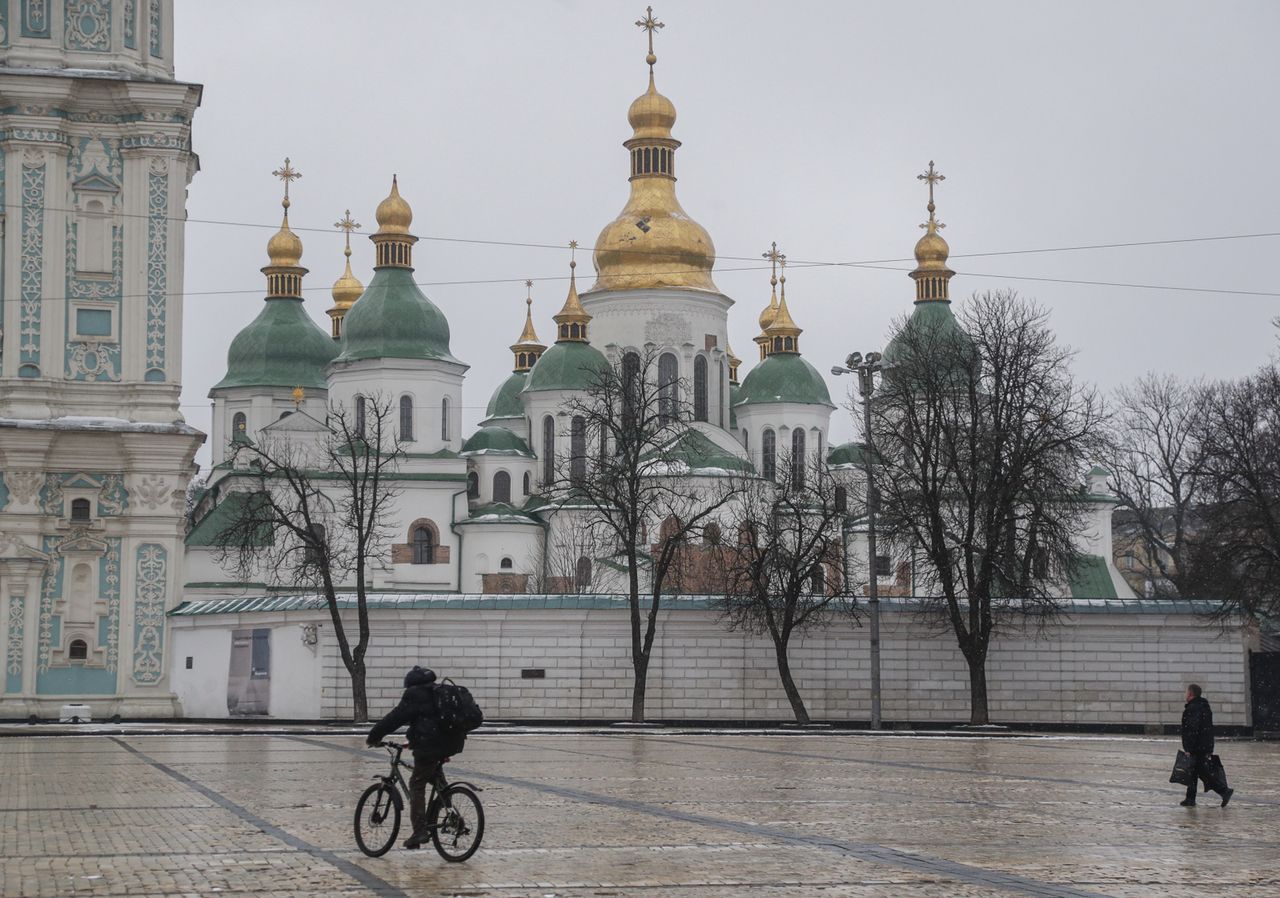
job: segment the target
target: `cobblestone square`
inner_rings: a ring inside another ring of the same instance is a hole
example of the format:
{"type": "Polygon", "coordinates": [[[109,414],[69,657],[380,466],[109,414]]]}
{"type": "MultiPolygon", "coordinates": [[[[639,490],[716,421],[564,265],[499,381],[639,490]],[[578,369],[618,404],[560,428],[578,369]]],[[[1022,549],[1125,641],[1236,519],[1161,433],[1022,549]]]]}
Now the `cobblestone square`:
{"type": "Polygon", "coordinates": [[[1018,738],[738,734],[723,732],[553,732],[480,730],[448,772],[482,785],[487,824],[482,847],[468,863],[450,865],[429,849],[368,859],[353,844],[351,818],[359,792],[386,767],[385,753],[365,749],[360,737],[332,735],[131,735],[0,738],[0,892],[5,896],[492,896],[496,898],[782,896],[1097,896],[1182,898],[1280,895],[1280,744],[1222,741],[1218,747],[1237,793],[1226,810],[1211,793],[1194,810],[1177,806],[1183,790],[1166,782],[1177,745],[1173,739],[1032,737],[1018,738]]]}

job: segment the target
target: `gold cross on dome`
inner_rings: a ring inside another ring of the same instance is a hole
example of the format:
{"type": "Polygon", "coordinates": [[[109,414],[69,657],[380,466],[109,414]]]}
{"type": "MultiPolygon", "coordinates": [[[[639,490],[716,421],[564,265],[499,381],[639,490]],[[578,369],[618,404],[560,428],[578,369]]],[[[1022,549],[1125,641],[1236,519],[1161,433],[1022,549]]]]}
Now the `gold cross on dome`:
{"type": "Polygon", "coordinates": [[[929,200],[927,208],[929,213],[929,222],[920,224],[920,228],[929,228],[940,229],[945,227],[944,223],[936,221],[934,215],[935,207],[933,190],[936,183],[945,180],[945,176],[935,170],[933,160],[930,160],[928,170],[923,174],[918,175],[916,179],[928,182],[929,200]]]}
{"type": "Polygon", "coordinates": [[[776,281],[778,263],[785,265],[786,255],[778,251],[776,242],[772,242],[770,251],[763,253],[762,257],[771,261],[771,282],[776,281]]]}
{"type": "Polygon", "coordinates": [[[345,232],[345,236],[346,244],[345,253],[350,256],[350,237],[353,230],[361,228],[362,225],[354,221],[351,217],[349,209],[346,209],[343,218],[334,224],[334,227],[345,232]]]}
{"type": "Polygon", "coordinates": [[[654,55],[653,40],[654,32],[658,29],[665,27],[665,24],[655,19],[652,12],[652,6],[646,8],[646,14],[645,18],[636,21],[635,25],[643,29],[647,32],[648,40],[648,55],[646,59],[651,68],[656,61],[656,56],[654,55]]]}
{"type": "Polygon", "coordinates": [[[571,264],[576,264],[575,260],[576,256],[576,250],[579,244],[576,240],[569,240],[568,246],[571,250],[571,264]]]}
{"type": "Polygon", "coordinates": [[[272,172],[273,176],[280,178],[285,183],[285,194],[284,198],[286,206],[288,204],[289,194],[289,186],[292,181],[302,177],[301,173],[292,168],[290,158],[287,156],[282,167],[272,172]]]}

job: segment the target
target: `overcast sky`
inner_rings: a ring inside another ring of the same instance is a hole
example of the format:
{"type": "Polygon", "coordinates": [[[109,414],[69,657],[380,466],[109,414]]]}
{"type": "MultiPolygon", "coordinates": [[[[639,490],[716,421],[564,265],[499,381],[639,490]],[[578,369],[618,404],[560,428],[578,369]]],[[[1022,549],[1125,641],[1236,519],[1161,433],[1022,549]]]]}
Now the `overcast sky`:
{"type": "MultiPolygon", "coordinates": [[[[1047,248],[1280,232],[1276,219],[1280,3],[1116,2],[658,2],[657,85],[679,110],[680,202],[711,234],[719,254],[715,283],[737,303],[729,315],[732,346],[750,368],[757,315],[769,298],[768,271],[759,255],[775,240],[794,262],[876,262],[879,267],[796,267],[788,273],[788,297],[806,358],[824,373],[850,351],[881,348],[891,321],[912,306],[911,255],[928,197],[917,176],[932,158],[946,178],[936,195],[952,254],[952,297],[1008,286],[1048,307],[1060,340],[1078,350],[1075,372],[1109,390],[1152,369],[1220,378],[1244,374],[1275,353],[1280,236],[1068,252],[1017,253],[1047,248]],[[1061,283],[1036,278],[1272,293],[1268,296],[1061,283]]],[[[472,431],[496,385],[508,374],[523,319],[524,278],[534,278],[535,324],[545,343],[566,290],[567,250],[507,244],[591,245],[627,200],[626,108],[647,86],[641,0],[532,2],[179,2],[175,30],[177,77],[205,85],[192,136],[202,167],[189,190],[186,256],[184,415],[198,428],[209,430],[208,388],[225,374],[228,342],[261,309],[266,240],[279,223],[280,183],[269,174],[288,156],[304,176],[292,189],[291,221],[304,239],[308,311],[327,332],[331,285],[342,269],[341,234],[331,227],[348,207],[367,235],[394,171],[414,213],[416,277],[451,322],[453,354],[471,365],[464,392],[464,430],[472,431]]],[[[372,277],[372,245],[359,235],[352,260],[363,283],[372,277]]],[[[853,436],[850,415],[833,414],[832,442],[853,436]]],[[[839,403],[849,384],[828,378],[839,403]]]]}

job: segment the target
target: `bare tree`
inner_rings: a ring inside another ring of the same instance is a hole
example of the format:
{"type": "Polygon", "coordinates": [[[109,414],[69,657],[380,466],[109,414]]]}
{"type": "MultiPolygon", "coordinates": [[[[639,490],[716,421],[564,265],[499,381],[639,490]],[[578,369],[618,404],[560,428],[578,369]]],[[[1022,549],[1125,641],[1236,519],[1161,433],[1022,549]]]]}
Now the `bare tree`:
{"type": "Polygon", "coordinates": [[[940,615],[950,625],[969,670],[972,725],[988,724],[986,662],[993,635],[1011,622],[1044,624],[1055,616],[1062,598],[1062,582],[1080,561],[1073,537],[1082,524],[1087,501],[1079,486],[1080,475],[1101,448],[1102,407],[1094,391],[1075,383],[1069,371],[1072,352],[1057,345],[1046,312],[1007,290],[971,297],[956,322],[946,307],[932,307],[899,324],[885,359],[890,366],[872,403],[879,513],[889,539],[916,553],[928,595],[921,598],[924,610],[940,615]]]}
{"type": "Polygon", "coordinates": [[[404,454],[393,424],[395,408],[392,399],[377,395],[358,398],[356,409],[331,408],[326,420],[311,430],[293,430],[234,443],[235,487],[248,496],[234,503],[226,524],[215,538],[220,563],[235,570],[243,580],[260,575],[272,583],[319,591],[325,597],[342,660],[351,678],[354,721],[368,721],[365,659],[370,636],[366,590],[372,570],[387,563],[391,532],[386,520],[400,491],[395,484],[395,473],[404,454]],[[353,644],[340,610],[339,592],[354,589],[357,633],[353,644]]]}
{"type": "Polygon", "coordinates": [[[843,525],[845,514],[842,489],[820,457],[781,459],[777,484],[763,478],[749,481],[732,507],[730,543],[723,552],[724,594],[720,602],[722,617],[731,629],[768,634],[773,644],[780,679],[798,724],[807,725],[811,720],[791,671],[788,652],[792,636],[827,625],[836,614],[853,610],[852,588],[845,580],[843,525]]]}
{"type": "Polygon", "coordinates": [[[647,674],[663,594],[676,585],[686,585],[689,578],[680,576],[688,560],[687,543],[736,495],[736,477],[698,475],[699,457],[708,439],[691,428],[686,386],[673,379],[659,379],[656,352],[626,353],[616,365],[589,372],[584,391],[565,406],[578,438],[571,441],[570,452],[556,459],[554,481],[544,485],[544,494],[560,507],[573,506],[575,515],[595,534],[596,546],[606,541],[625,572],[629,607],[634,678],[631,721],[644,721],[647,674]],[[649,543],[650,526],[660,534],[656,543],[649,543]]]}
{"type": "Polygon", "coordinates": [[[1117,392],[1117,407],[1109,435],[1108,456],[1111,475],[1110,484],[1127,512],[1127,524],[1131,527],[1155,594],[1195,597],[1198,574],[1192,559],[1200,554],[1194,546],[1199,503],[1203,502],[1202,487],[1203,461],[1199,439],[1206,410],[1204,384],[1180,382],[1175,376],[1151,373],[1117,392]]]}
{"type": "Polygon", "coordinates": [[[1280,617],[1280,369],[1274,363],[1241,380],[1213,385],[1209,390],[1199,436],[1203,454],[1203,477],[1206,499],[1202,507],[1205,536],[1199,549],[1205,592],[1223,599],[1222,614],[1241,612],[1249,616],[1280,617]]]}

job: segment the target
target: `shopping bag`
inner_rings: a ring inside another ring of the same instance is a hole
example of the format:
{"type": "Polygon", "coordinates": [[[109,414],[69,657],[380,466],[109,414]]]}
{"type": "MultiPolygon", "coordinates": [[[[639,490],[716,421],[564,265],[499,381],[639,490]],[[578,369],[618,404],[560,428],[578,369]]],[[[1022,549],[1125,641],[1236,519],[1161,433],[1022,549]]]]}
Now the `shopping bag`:
{"type": "Polygon", "coordinates": [[[1204,783],[1204,791],[1224,791],[1228,788],[1225,770],[1218,755],[1212,754],[1202,765],[1201,777],[1204,783]]]}
{"type": "Polygon", "coordinates": [[[1196,777],[1194,760],[1190,754],[1183,750],[1178,750],[1174,767],[1169,782],[1186,786],[1195,782],[1196,777]]]}

